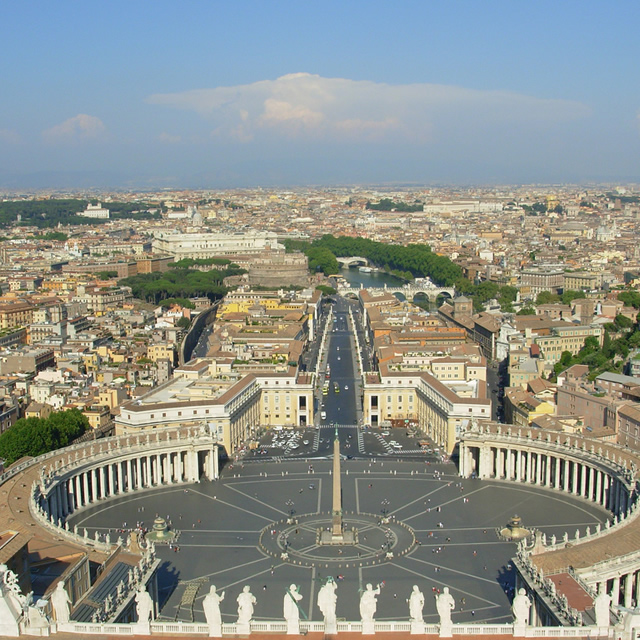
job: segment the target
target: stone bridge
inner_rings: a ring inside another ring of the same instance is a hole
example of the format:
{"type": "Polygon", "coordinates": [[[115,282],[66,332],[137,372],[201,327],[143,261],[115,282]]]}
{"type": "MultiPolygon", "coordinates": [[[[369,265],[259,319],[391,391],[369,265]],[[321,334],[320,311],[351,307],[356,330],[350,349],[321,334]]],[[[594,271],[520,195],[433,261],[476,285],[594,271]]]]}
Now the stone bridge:
{"type": "Polygon", "coordinates": [[[356,256],[350,257],[337,257],[336,259],[342,267],[349,267],[357,265],[367,266],[370,264],[367,258],[356,256]]]}
{"type": "MultiPolygon", "coordinates": [[[[390,286],[386,285],[377,288],[369,287],[368,290],[374,292],[378,291],[395,295],[402,295],[406,300],[413,301],[416,296],[420,294],[425,296],[431,301],[435,301],[437,297],[441,294],[452,299],[456,296],[454,287],[439,287],[430,282],[426,284],[408,284],[401,286],[390,286]]],[[[338,293],[342,295],[350,295],[357,296],[361,288],[353,287],[339,287],[338,293]]]]}

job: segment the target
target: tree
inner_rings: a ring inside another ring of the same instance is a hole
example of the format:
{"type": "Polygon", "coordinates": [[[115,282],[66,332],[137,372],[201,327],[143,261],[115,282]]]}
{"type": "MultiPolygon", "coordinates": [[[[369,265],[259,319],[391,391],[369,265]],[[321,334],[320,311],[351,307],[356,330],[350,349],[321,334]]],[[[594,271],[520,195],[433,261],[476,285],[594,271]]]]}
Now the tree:
{"type": "Polygon", "coordinates": [[[534,315],[536,314],[535,310],[531,307],[524,307],[518,311],[516,315],[534,315]]]}
{"type": "Polygon", "coordinates": [[[186,329],[190,326],[191,322],[191,320],[183,315],[176,323],[176,326],[186,329]]]}
{"type": "Polygon", "coordinates": [[[569,304],[575,299],[583,299],[587,297],[584,291],[566,290],[561,294],[560,298],[563,304],[569,304]]]}
{"type": "Polygon", "coordinates": [[[75,439],[82,435],[89,426],[87,418],[77,409],[54,413],[47,419],[36,418],[20,419],[9,429],[0,435],[0,455],[9,465],[25,456],[34,457],[68,445],[75,439]]]}
{"type": "Polygon", "coordinates": [[[547,291],[541,291],[536,298],[536,305],[550,304],[560,302],[560,297],[547,291]]]}
{"type": "Polygon", "coordinates": [[[633,290],[626,290],[618,293],[617,299],[623,302],[626,306],[630,306],[640,310],[640,292],[633,290]]]}
{"type": "Polygon", "coordinates": [[[633,328],[635,322],[628,317],[621,314],[617,314],[614,320],[615,327],[620,330],[633,328]]]}

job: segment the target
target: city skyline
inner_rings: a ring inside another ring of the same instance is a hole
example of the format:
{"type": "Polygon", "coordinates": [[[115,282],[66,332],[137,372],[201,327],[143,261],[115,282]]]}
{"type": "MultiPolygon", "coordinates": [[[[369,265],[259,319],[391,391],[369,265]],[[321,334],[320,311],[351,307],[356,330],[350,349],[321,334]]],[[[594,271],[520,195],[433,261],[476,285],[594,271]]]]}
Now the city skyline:
{"type": "Polygon", "coordinates": [[[594,2],[536,3],[535,7],[505,2],[418,3],[324,3],[321,8],[288,2],[191,3],[185,7],[174,2],[92,5],[30,3],[3,6],[0,15],[7,28],[2,69],[6,90],[0,109],[0,188],[77,187],[217,187],[404,182],[425,184],[634,182],[640,180],[640,92],[633,82],[639,46],[633,30],[640,9],[626,0],[611,7],[594,2]]]}

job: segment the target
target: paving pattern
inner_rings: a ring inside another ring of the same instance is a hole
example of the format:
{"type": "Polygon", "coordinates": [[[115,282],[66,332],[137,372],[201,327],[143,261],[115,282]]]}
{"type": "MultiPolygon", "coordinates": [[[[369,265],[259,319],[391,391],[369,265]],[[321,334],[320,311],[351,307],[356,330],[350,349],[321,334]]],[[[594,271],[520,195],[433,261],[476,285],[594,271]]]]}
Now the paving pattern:
{"type": "MultiPolygon", "coordinates": [[[[321,619],[316,603],[317,591],[329,574],[338,581],[338,616],[348,620],[358,620],[359,590],[369,583],[382,585],[376,616],[378,620],[408,619],[407,599],[415,583],[426,594],[425,622],[437,622],[434,593],[448,585],[457,603],[453,622],[510,622],[510,602],[507,594],[513,578],[509,563],[516,546],[498,539],[495,532],[516,513],[522,517],[524,526],[559,536],[606,520],[607,512],[591,503],[558,492],[514,483],[459,479],[454,465],[438,462],[434,455],[394,456],[344,460],[342,482],[345,521],[368,513],[374,519],[359,532],[358,548],[349,549],[349,559],[342,558],[348,549],[322,550],[322,558],[296,564],[260,546],[261,535],[273,528],[274,540],[282,540],[281,534],[286,531],[291,542],[299,535],[299,549],[314,547],[312,536],[305,540],[286,521],[298,518],[316,522],[324,517],[329,526],[331,503],[331,460],[323,458],[268,460],[259,458],[226,466],[219,481],[150,490],[104,502],[75,515],[70,522],[90,531],[128,529],[140,522],[149,527],[157,514],[170,520],[172,528],[180,531],[177,551],[159,545],[158,554],[163,561],[159,576],[162,598],[161,618],[191,620],[191,612],[181,604],[186,589],[198,579],[226,592],[222,607],[223,619],[229,623],[237,618],[236,596],[248,584],[257,598],[256,619],[282,619],[282,599],[289,584],[301,585],[302,607],[309,620],[321,619]],[[378,524],[378,518],[390,517],[412,531],[415,541],[408,553],[372,564],[361,558],[386,540],[369,539],[367,526],[385,532],[378,524]]],[[[209,590],[204,586],[196,598],[192,612],[196,620],[203,620],[202,597],[209,590]]]]}

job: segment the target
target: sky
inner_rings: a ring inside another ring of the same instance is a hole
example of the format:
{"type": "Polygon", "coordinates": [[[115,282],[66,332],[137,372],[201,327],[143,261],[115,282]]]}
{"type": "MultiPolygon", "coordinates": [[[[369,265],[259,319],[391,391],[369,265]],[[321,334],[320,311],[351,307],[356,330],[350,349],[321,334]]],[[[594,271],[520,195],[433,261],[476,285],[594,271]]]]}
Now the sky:
{"type": "Polygon", "coordinates": [[[102,2],[24,0],[0,3],[2,32],[0,62],[0,188],[109,186],[127,188],[162,187],[213,188],[310,185],[393,184],[640,183],[640,3],[636,0],[493,1],[489,0],[326,0],[322,2],[262,0],[113,0],[102,2]]]}

